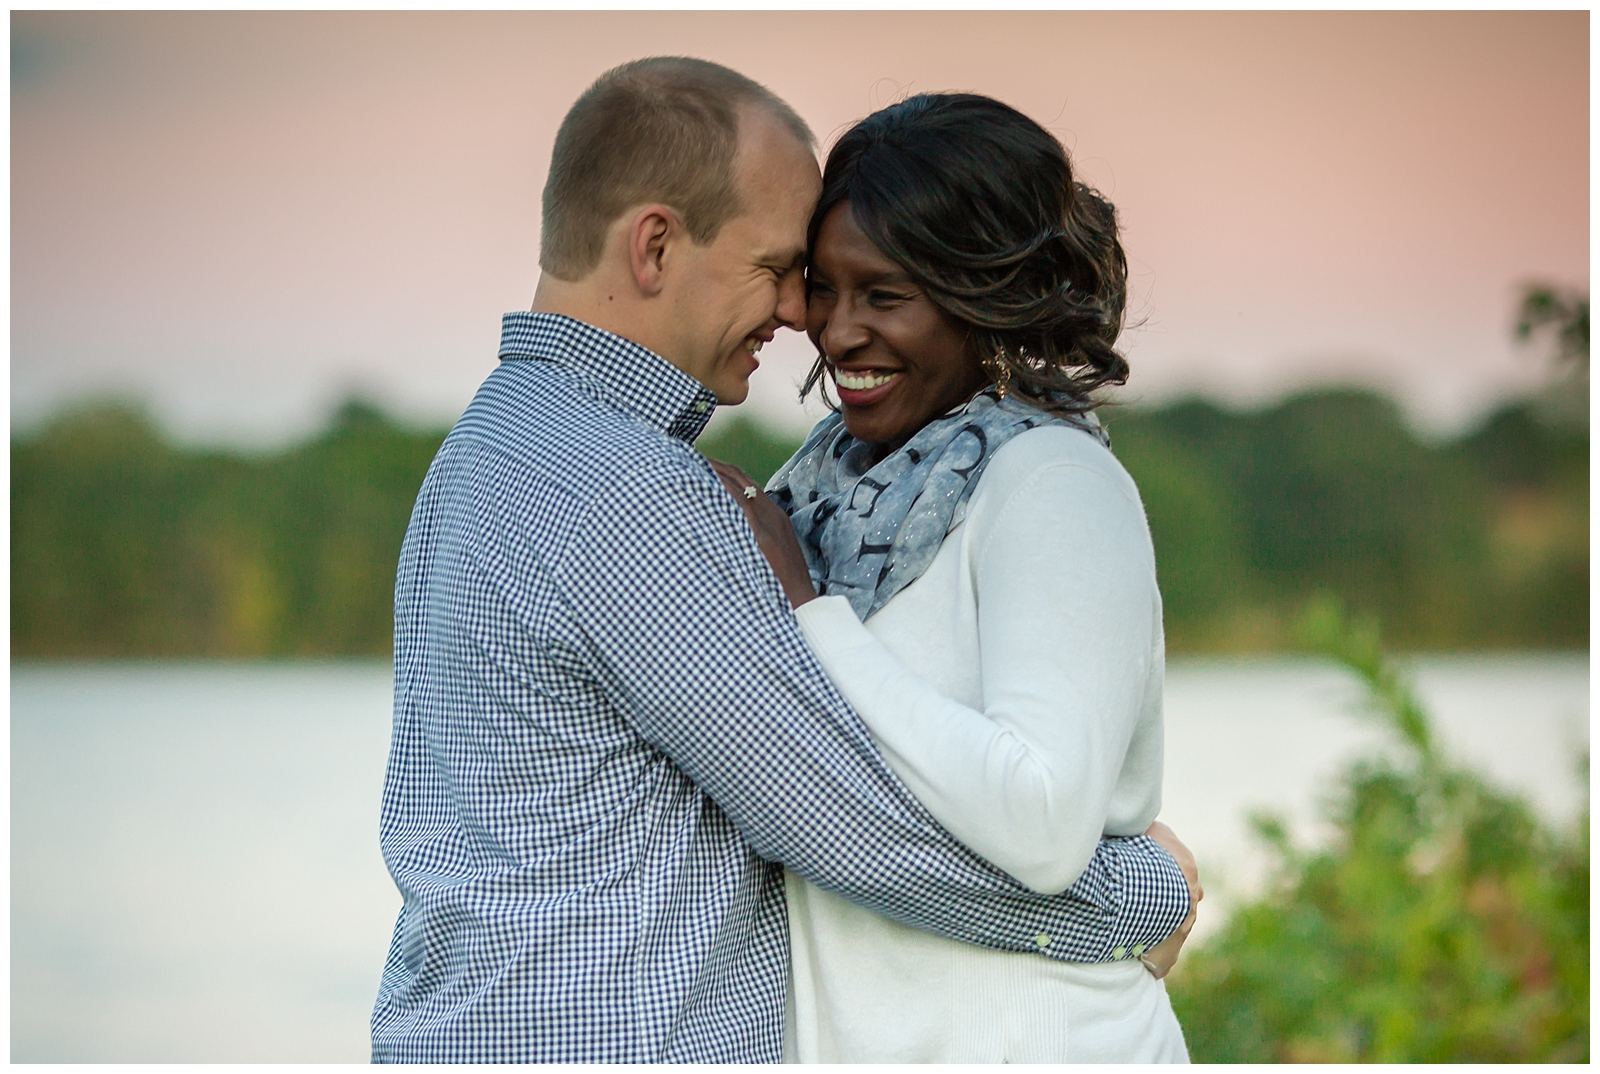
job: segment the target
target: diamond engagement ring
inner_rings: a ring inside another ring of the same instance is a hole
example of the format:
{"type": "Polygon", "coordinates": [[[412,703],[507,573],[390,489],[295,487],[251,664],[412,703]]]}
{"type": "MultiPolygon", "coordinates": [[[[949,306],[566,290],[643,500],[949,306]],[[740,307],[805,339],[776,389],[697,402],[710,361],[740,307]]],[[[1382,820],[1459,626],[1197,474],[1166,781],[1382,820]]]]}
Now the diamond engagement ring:
{"type": "Polygon", "coordinates": [[[742,490],[744,496],[748,499],[752,499],[756,498],[760,491],[758,487],[754,485],[747,485],[742,490]]]}

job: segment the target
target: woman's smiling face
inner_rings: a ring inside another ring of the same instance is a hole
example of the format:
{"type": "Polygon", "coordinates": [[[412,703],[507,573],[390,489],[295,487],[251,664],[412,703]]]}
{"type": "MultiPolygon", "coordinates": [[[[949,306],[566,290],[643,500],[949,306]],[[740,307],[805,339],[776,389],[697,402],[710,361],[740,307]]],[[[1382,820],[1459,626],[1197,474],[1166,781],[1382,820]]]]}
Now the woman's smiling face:
{"type": "Polygon", "coordinates": [[[819,230],[810,265],[807,335],[826,356],[829,375],[833,378],[845,426],[856,439],[897,449],[930,421],[964,403],[988,383],[964,326],[937,307],[899,266],[882,254],[858,226],[847,202],[830,209],[819,230]]]}

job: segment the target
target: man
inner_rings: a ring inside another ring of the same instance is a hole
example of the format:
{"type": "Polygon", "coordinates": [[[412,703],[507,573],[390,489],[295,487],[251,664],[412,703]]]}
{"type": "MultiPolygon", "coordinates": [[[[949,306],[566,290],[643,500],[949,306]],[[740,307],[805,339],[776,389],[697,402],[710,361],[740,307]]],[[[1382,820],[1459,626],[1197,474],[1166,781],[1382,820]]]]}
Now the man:
{"type": "Polygon", "coordinates": [[[805,646],[781,590],[719,478],[691,446],[716,404],[743,401],[761,344],[803,321],[805,228],[821,185],[809,131],[785,104],[743,76],[700,60],[642,60],[605,74],[574,105],[558,134],[545,200],[540,279],[532,313],[506,315],[498,367],[441,448],[421,489],[402,552],[396,589],[395,726],[383,805],[382,846],[404,901],[373,1019],[373,1058],[391,1061],[774,1061],[780,1058],[787,946],[780,863],[885,915],[968,942],[1085,962],[1130,956],[1171,935],[1191,908],[1188,888],[1174,860],[1149,839],[1107,840],[1067,895],[1037,896],[957,844],[902,788],[805,646]]]}

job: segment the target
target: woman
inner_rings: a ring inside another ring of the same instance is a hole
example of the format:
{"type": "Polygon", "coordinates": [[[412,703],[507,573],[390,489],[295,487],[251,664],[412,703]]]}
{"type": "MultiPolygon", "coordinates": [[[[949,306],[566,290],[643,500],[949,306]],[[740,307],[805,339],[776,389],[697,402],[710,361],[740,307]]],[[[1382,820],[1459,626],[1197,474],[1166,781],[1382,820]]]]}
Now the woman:
{"type": "MultiPolygon", "coordinates": [[[[869,727],[891,767],[943,825],[975,851],[1038,892],[1063,892],[1082,872],[1102,835],[1141,834],[1160,808],[1163,643],[1152,548],[1138,494],[1094,418],[1096,388],[1125,381],[1127,364],[1112,347],[1122,323],[1126,269],[1112,208],[1073,178],[1066,152],[1050,134],[1010,107],[980,95],[920,95],[871,115],[831,150],[810,232],[808,331],[820,354],[804,390],[831,379],[840,403],[768,485],[768,497],[740,496],[818,658],[869,727]]],[[[793,956],[786,1054],[797,1061],[1187,1061],[1184,1042],[1162,986],[1131,950],[1119,961],[1091,966],[967,946],[881,918],[790,874],[787,883],[793,956]]],[[[749,480],[719,466],[734,490],[749,480]]]]}

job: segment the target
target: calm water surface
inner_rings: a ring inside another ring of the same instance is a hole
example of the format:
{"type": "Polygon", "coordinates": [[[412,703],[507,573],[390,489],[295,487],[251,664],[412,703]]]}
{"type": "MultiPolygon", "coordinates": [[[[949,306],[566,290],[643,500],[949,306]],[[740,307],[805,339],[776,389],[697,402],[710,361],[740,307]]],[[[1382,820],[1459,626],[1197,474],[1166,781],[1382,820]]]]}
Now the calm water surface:
{"type": "MultiPolygon", "coordinates": [[[[16,665],[12,670],[11,1059],[19,1062],[366,1061],[368,1015],[399,902],[376,846],[377,810],[389,730],[390,669],[376,662],[16,665]]],[[[1206,878],[1211,927],[1227,899],[1258,884],[1265,861],[1246,834],[1246,812],[1266,807],[1284,813],[1303,839],[1317,839],[1316,802],[1335,774],[1352,758],[1382,748],[1384,735],[1354,711],[1356,691],[1343,672],[1312,660],[1173,661],[1168,668],[1166,819],[1195,848],[1206,878]]],[[[1432,707],[1446,747],[1529,798],[1552,820],[1571,817],[1588,795],[1575,770],[1589,740],[1587,654],[1432,658],[1417,662],[1418,688],[1432,707]]]]}

